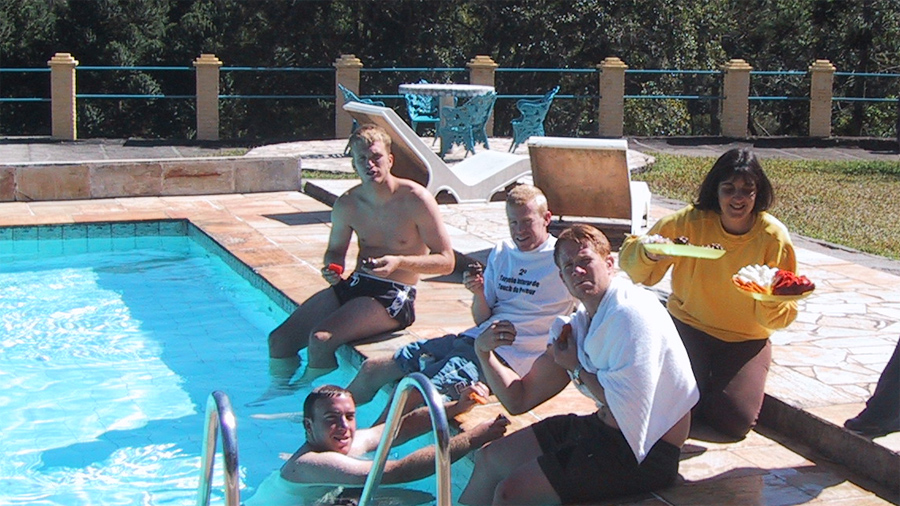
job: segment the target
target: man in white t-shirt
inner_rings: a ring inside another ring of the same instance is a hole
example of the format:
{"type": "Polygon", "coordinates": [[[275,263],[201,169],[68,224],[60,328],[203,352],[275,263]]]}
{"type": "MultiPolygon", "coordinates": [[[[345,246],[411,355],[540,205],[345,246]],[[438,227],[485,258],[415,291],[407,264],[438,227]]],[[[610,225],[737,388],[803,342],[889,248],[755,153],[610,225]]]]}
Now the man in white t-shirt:
{"type": "Polygon", "coordinates": [[[570,313],[575,302],[560,279],[553,258],[555,239],[547,231],[551,217],[546,198],[539,188],[529,185],[518,185],[507,194],[506,209],[511,238],[496,245],[490,254],[483,273],[477,268],[468,268],[463,276],[464,285],[473,293],[472,313],[476,326],[461,333],[415,342],[400,349],[391,357],[366,360],[348,387],[359,404],[370,401],[381,387],[412,372],[423,372],[443,395],[451,400],[456,399],[463,388],[478,381],[481,376],[480,366],[474,351],[474,339],[494,322],[502,320],[514,322],[517,329],[515,341],[498,353],[507,366],[520,374],[527,372],[536,358],[544,352],[550,325],[558,315],[570,313]]]}
{"type": "Polygon", "coordinates": [[[475,347],[485,380],[504,407],[512,414],[523,414],[560,393],[572,381],[599,409],[588,415],[561,414],[544,419],[491,443],[477,453],[470,481],[458,499],[459,504],[598,504],[611,498],[653,491],[670,485],[677,478],[680,452],[690,430],[690,412],[700,396],[688,357],[671,317],[651,292],[615,276],[614,261],[607,236],[592,226],[576,224],[559,234],[555,253],[560,275],[571,293],[581,302],[576,312],[551,326],[547,350],[524,376],[511,372],[497,358],[517,330],[511,322],[497,322],[476,338],[475,347]]]}

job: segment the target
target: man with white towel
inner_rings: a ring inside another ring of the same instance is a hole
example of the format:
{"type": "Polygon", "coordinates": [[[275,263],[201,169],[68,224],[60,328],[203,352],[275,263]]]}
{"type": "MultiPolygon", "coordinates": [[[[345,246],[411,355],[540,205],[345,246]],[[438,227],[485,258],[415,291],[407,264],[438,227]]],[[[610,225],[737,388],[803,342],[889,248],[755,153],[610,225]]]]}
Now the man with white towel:
{"type": "Polygon", "coordinates": [[[497,321],[475,340],[476,353],[484,371],[484,379],[509,412],[523,414],[561,392],[570,381],[597,404],[598,412],[588,415],[561,415],[548,418],[496,441],[477,453],[474,472],[459,501],[464,504],[583,504],[660,489],[671,484],[677,478],[680,450],[690,430],[690,411],[700,397],[686,352],[668,313],[652,293],[623,279],[614,279],[614,262],[607,237],[600,231],[587,225],[576,225],[560,233],[553,255],[567,289],[582,303],[573,315],[562,317],[551,328],[548,349],[522,378],[501,364],[494,351],[515,339],[516,328],[507,321],[497,321]]]}

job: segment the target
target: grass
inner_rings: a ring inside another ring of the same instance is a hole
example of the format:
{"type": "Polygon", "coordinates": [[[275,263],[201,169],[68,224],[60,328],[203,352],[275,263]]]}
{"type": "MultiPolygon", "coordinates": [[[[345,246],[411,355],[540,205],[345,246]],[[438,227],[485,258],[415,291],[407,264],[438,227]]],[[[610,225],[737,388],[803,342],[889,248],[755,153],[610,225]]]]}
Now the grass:
{"type": "Polygon", "coordinates": [[[353,179],[357,179],[360,177],[354,172],[346,172],[311,169],[301,169],[301,176],[305,179],[327,179],[334,180],[353,179]]]}
{"type": "MultiPolygon", "coordinates": [[[[876,161],[830,161],[763,159],[763,167],[775,188],[775,203],[769,211],[784,223],[792,233],[826,241],[870,253],[900,260],[900,162],[876,161]]],[[[715,159],[690,157],[653,153],[657,162],[645,172],[634,175],[634,179],[648,182],[653,194],[686,202],[694,201],[696,191],[715,159]]]]}

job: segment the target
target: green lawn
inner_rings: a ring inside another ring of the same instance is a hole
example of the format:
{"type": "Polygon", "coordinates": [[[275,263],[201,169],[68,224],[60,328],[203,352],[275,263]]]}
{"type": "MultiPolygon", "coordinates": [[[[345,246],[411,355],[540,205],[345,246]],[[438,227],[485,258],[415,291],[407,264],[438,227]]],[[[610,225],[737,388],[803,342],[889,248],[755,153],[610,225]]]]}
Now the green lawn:
{"type": "MultiPolygon", "coordinates": [[[[776,201],[770,212],[786,224],[792,233],[823,240],[878,255],[900,259],[900,162],[871,161],[863,162],[763,159],[763,167],[775,188],[776,201]]],[[[648,182],[653,194],[687,202],[692,201],[703,178],[714,162],[715,158],[699,158],[652,153],[657,162],[644,172],[634,175],[633,179],[648,182]]]]}

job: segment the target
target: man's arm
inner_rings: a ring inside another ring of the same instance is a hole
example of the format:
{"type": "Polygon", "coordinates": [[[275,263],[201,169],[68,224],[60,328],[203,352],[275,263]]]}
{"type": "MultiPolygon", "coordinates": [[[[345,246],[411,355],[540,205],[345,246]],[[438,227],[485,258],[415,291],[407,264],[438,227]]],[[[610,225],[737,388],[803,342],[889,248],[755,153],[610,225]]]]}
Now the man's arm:
{"type": "Polygon", "coordinates": [[[483,273],[472,273],[467,270],[463,274],[463,282],[465,286],[473,295],[471,311],[475,324],[479,325],[488,320],[492,315],[492,309],[487,300],[485,294],[485,278],[483,273]]]}
{"type": "MultiPolygon", "coordinates": [[[[431,445],[416,451],[400,460],[388,461],[385,466],[382,482],[388,484],[403,483],[420,479],[435,473],[435,446],[431,445]]],[[[489,442],[502,437],[510,421],[504,417],[499,417],[491,421],[483,422],[468,432],[458,434],[450,439],[449,450],[451,462],[454,462],[471,451],[479,448],[489,442]]]]}
{"type": "MultiPolygon", "coordinates": [[[[393,446],[402,444],[409,440],[425,433],[432,428],[431,418],[427,406],[423,406],[408,413],[401,418],[400,425],[396,438],[392,443],[393,446]]],[[[382,437],[385,426],[383,422],[372,427],[357,430],[355,437],[354,447],[359,448],[359,453],[371,452],[376,450],[382,437]]],[[[439,409],[444,409],[442,405],[439,409]]]]}
{"type": "MultiPolygon", "coordinates": [[[[307,452],[286,463],[281,470],[281,476],[286,480],[298,483],[323,483],[357,485],[363,485],[372,468],[372,461],[362,460],[335,452],[307,452]]],[[[401,459],[386,462],[381,483],[391,484],[412,481],[431,475],[435,472],[435,449],[433,445],[418,450],[401,459]]],[[[482,423],[469,432],[458,434],[450,439],[450,461],[456,461],[470,451],[502,436],[509,421],[499,418],[492,421],[482,423]]]]}
{"type": "Polygon", "coordinates": [[[507,410],[513,414],[521,414],[539,405],[562,391],[569,382],[569,377],[564,368],[555,363],[552,357],[547,351],[537,359],[524,377],[520,377],[513,371],[502,364],[493,352],[499,346],[514,344],[515,328],[509,321],[493,322],[476,340],[475,349],[485,375],[486,382],[507,410]]]}
{"type": "Polygon", "coordinates": [[[329,264],[336,264],[345,267],[346,254],[352,238],[353,229],[349,226],[346,216],[348,211],[346,206],[350,204],[340,198],[335,203],[331,215],[332,226],[330,231],[328,244],[324,255],[323,262],[325,267],[322,270],[322,275],[332,286],[341,280],[341,275],[327,268],[329,264]]]}

